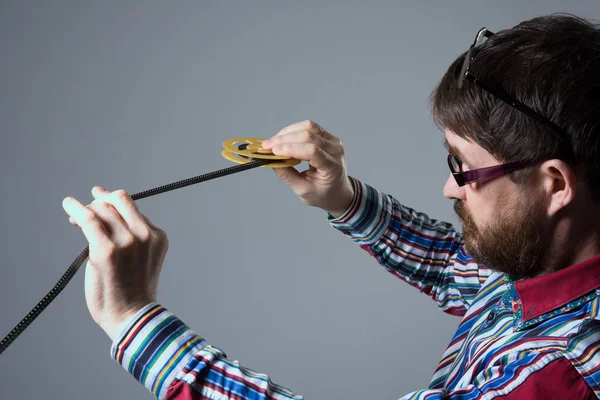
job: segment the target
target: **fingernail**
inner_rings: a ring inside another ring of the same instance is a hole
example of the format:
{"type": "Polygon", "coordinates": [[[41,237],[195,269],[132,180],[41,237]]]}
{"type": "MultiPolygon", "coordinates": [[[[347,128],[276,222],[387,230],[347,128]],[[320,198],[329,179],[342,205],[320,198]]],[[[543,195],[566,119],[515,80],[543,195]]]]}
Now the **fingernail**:
{"type": "Polygon", "coordinates": [[[265,139],[262,143],[262,147],[270,146],[272,143],[271,141],[267,139],[266,141],[265,139]]]}

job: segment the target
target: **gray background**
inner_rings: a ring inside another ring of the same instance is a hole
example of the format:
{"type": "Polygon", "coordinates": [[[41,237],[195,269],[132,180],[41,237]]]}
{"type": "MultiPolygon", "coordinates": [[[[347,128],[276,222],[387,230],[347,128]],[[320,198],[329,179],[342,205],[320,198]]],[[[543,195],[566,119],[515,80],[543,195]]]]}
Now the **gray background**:
{"type": "MultiPolygon", "coordinates": [[[[562,10],[595,19],[600,11],[599,1],[439,1],[299,2],[25,1],[0,1],[0,157],[2,197],[1,221],[0,337],[4,336],[48,292],[88,242],[79,228],[72,227],[60,203],[68,195],[90,204],[92,185],[126,190],[131,194],[234,164],[221,157],[221,141],[236,137],[269,137],[291,123],[311,118],[342,139],[346,149],[350,174],[433,217],[457,223],[451,205],[440,193],[448,174],[441,132],[431,123],[426,98],[453,59],[468,47],[480,26],[501,30],[538,15],[562,10]]],[[[272,380],[312,399],[395,399],[426,385],[460,319],[440,312],[433,301],[386,272],[369,255],[329,225],[324,211],[306,206],[270,170],[258,169],[138,201],[141,211],[169,234],[170,244],[159,287],[159,301],[209,341],[246,367],[271,375],[272,380]]],[[[109,357],[110,340],[91,318],[84,300],[84,271],[80,271],[63,292],[0,358],[0,397],[15,399],[149,399],[153,396],[109,357]]]]}

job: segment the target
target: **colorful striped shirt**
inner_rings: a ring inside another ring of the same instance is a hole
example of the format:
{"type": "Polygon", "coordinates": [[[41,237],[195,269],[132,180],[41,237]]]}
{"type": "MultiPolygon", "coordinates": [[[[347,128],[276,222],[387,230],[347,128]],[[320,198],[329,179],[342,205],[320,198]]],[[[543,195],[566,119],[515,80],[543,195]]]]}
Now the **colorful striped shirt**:
{"type": "MultiPolygon", "coordinates": [[[[395,198],[351,177],[355,192],[354,199],[346,212],[337,218],[327,215],[330,224],[367,251],[389,272],[432,298],[442,311],[463,318],[433,374],[428,388],[407,394],[401,399],[588,399],[600,397],[600,255],[544,276],[516,281],[477,263],[465,250],[462,235],[449,223],[436,220],[399,203],[395,198]]],[[[210,345],[173,314],[158,303],[150,303],[131,318],[113,342],[110,355],[159,399],[177,400],[210,399],[304,399],[272,381],[266,375],[255,372],[229,360],[223,351],[210,345]]]]}

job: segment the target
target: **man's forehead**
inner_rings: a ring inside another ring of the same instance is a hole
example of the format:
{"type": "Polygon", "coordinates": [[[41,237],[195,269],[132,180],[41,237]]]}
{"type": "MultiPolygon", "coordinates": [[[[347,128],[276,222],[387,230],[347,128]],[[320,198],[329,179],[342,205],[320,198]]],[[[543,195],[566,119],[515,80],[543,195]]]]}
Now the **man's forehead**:
{"type": "Polygon", "coordinates": [[[459,150],[454,146],[452,145],[445,139],[443,143],[444,147],[450,152],[450,151],[454,151],[459,150]]]}
{"type": "Polygon", "coordinates": [[[447,147],[461,147],[465,145],[469,146],[467,145],[473,144],[470,140],[466,139],[464,139],[448,129],[445,130],[445,134],[444,145],[447,147]]]}
{"type": "Polygon", "coordinates": [[[445,138],[443,144],[444,146],[450,154],[464,156],[463,152],[461,151],[461,147],[464,148],[464,146],[469,144],[469,143],[455,134],[448,130],[446,130],[445,138]],[[463,143],[459,143],[462,141],[463,143]]]}

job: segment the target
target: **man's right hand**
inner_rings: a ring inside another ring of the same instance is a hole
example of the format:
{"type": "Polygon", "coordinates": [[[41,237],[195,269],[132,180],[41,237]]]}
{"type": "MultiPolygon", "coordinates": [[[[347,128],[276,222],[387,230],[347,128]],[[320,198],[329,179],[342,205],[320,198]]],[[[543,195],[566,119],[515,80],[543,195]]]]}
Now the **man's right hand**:
{"type": "Polygon", "coordinates": [[[350,205],[354,195],[353,186],[348,178],[344,150],[340,139],[334,136],[312,121],[309,120],[288,125],[267,141],[262,142],[262,148],[270,149],[276,155],[288,156],[296,159],[308,161],[309,169],[300,173],[294,167],[284,168],[272,168],[282,181],[289,185],[296,194],[305,204],[323,209],[335,217],[342,215],[350,205]]]}

